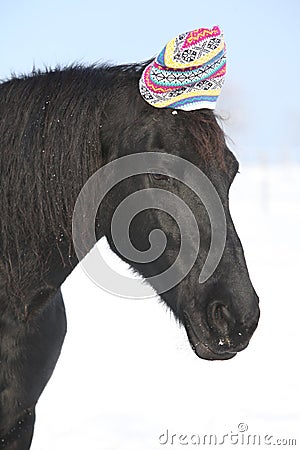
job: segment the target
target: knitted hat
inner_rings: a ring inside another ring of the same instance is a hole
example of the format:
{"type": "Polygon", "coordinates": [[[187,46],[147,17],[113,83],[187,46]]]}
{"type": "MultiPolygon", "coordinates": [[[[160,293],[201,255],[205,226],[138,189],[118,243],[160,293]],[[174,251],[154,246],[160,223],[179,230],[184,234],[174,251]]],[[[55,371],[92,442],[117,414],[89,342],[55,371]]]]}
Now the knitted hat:
{"type": "Polygon", "coordinates": [[[181,34],[168,42],[159,55],[145,68],[141,77],[139,86],[140,92],[145,101],[157,108],[163,108],[167,107],[176,109],[193,110],[205,108],[214,109],[223,84],[226,71],[226,49],[222,32],[217,25],[211,29],[201,28],[181,34]]]}

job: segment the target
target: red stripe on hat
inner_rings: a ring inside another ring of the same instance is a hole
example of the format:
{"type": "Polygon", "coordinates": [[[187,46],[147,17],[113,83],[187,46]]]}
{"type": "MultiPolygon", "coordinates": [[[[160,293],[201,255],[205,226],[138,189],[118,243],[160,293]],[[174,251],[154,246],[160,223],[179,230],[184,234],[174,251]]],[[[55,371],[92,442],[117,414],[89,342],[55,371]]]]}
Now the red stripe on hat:
{"type": "Polygon", "coordinates": [[[161,86],[154,83],[153,82],[150,77],[151,65],[149,65],[146,69],[144,73],[144,80],[146,85],[150,91],[157,93],[164,93],[171,90],[175,90],[178,89],[178,86],[161,86]]]}
{"type": "Polygon", "coordinates": [[[212,38],[213,37],[218,36],[221,34],[221,30],[218,26],[214,26],[210,31],[210,29],[202,28],[192,31],[188,34],[183,45],[182,44],[182,49],[184,49],[196,44],[197,43],[204,40],[208,38],[212,38]]]}

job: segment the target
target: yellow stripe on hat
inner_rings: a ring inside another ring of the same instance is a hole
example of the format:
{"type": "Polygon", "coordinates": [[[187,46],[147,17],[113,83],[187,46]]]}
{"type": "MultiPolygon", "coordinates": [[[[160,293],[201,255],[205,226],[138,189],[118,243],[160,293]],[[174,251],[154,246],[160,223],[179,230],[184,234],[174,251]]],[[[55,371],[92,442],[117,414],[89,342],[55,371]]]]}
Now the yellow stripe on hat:
{"type": "Polygon", "coordinates": [[[155,107],[159,108],[163,108],[175,102],[179,102],[179,101],[198,96],[212,97],[220,95],[221,89],[217,89],[213,90],[209,90],[209,94],[207,90],[196,90],[192,92],[188,93],[184,93],[175,97],[169,99],[164,101],[158,101],[160,102],[155,104],[155,107]]]}
{"type": "Polygon", "coordinates": [[[215,49],[204,55],[198,59],[193,61],[189,62],[182,63],[177,61],[174,61],[173,57],[175,49],[176,37],[168,42],[165,48],[165,52],[164,57],[165,66],[170,68],[177,69],[183,69],[202,65],[206,63],[212,59],[221,52],[224,48],[224,39],[222,38],[220,45],[215,49]]]}

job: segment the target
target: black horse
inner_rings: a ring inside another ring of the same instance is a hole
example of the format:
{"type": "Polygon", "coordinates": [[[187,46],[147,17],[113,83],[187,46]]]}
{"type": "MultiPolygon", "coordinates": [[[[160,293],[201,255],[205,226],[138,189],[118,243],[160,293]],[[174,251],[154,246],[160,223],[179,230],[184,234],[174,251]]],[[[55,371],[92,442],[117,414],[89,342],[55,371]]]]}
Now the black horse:
{"type": "MultiPolygon", "coordinates": [[[[29,449],[32,438],[35,418],[35,405],[53,371],[60,353],[66,331],[65,313],[60,286],[78,262],[72,239],[72,218],[75,202],[82,187],[95,171],[111,161],[129,154],[154,151],[180,156],[201,169],[213,183],[222,202],[227,222],[227,235],[225,248],[218,267],[205,283],[199,284],[199,274],[209,249],[211,234],[209,218],[199,198],[181,182],[160,174],[141,174],[116,185],[109,193],[99,209],[95,224],[97,240],[106,235],[112,249],[118,253],[111,234],[111,218],[118,204],[130,194],[146,187],[154,187],[170,191],[181,197],[194,213],[201,235],[200,251],[194,266],[178,285],[161,294],[161,298],[171,309],[178,320],[186,329],[189,340],[196,354],[204,359],[228,359],[246,347],[257,325],[259,315],[258,298],[250,281],[241,244],[229,213],[228,194],[230,186],[238,170],[238,162],[226,145],[223,132],[211,110],[176,111],[154,108],[146,103],[139,94],[138,82],[145,65],[87,67],[75,66],[11,79],[0,85],[0,108],[1,114],[0,135],[1,201],[0,318],[0,448],[20,450],[29,449]]],[[[122,257],[147,279],[164,270],[173,263],[180,246],[180,232],[175,221],[164,211],[151,208],[136,214],[130,226],[130,234],[133,245],[142,252],[149,248],[149,234],[154,228],[163,230],[167,238],[166,251],[154,262],[138,263],[122,257]]]]}

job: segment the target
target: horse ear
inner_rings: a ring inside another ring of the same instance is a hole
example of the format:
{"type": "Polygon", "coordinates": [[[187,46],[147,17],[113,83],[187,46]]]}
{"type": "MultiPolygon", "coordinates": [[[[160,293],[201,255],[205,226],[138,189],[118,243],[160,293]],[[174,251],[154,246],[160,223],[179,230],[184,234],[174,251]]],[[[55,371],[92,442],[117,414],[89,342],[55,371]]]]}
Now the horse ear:
{"type": "Polygon", "coordinates": [[[226,71],[226,48],[222,31],[217,25],[211,29],[201,28],[181,34],[169,41],[156,58],[147,65],[142,74],[139,85],[140,92],[145,101],[157,108],[168,108],[188,110],[205,109],[215,109],[217,99],[221,91],[226,71]]]}

